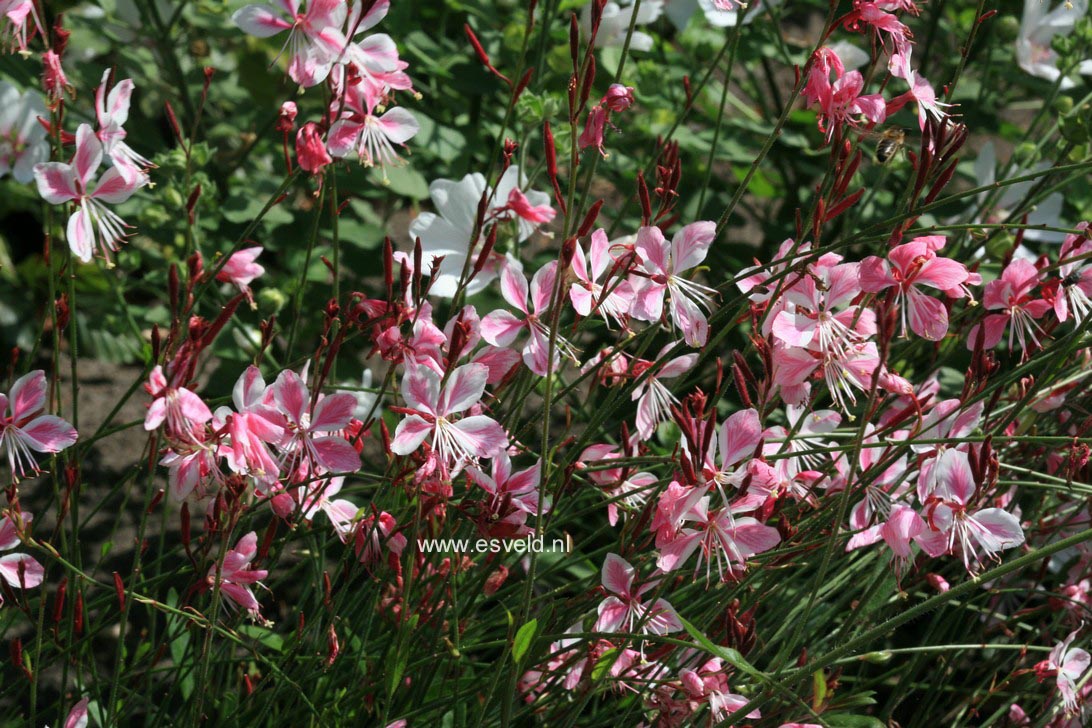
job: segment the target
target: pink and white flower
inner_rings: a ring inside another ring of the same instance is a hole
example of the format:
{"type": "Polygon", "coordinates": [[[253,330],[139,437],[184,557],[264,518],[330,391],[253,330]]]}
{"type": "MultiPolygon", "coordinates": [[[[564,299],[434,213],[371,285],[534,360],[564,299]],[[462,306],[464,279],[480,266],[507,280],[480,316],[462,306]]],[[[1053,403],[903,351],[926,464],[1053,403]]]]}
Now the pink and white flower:
{"type": "Polygon", "coordinates": [[[93,183],[93,178],[103,158],[103,146],[89,124],[81,124],[76,133],[76,151],[71,163],[49,162],[38,164],[33,168],[40,195],[50,204],[76,203],[79,207],[69,219],[67,227],[67,238],[72,251],[82,262],[90,262],[96,242],[109,263],[109,251],[116,251],[126,236],[123,228],[130,227],[103,203],[118,204],[129,199],[134,192],[146,183],[146,178],[138,174],[129,166],[113,166],[93,183]]]}
{"type": "Polygon", "coordinates": [[[490,417],[478,414],[466,416],[461,415],[481,401],[488,378],[488,368],[481,364],[472,363],[457,367],[449,373],[445,383],[438,373],[420,365],[404,376],[402,382],[402,396],[408,407],[397,409],[407,415],[398,425],[390,447],[393,453],[404,456],[413,453],[431,435],[430,447],[442,463],[451,468],[457,469],[480,458],[493,458],[508,447],[507,437],[502,427],[490,417]]]}
{"type": "Polygon", "coordinates": [[[260,606],[251,588],[255,584],[261,587],[260,580],[269,575],[267,570],[249,568],[257,553],[257,536],[253,530],[242,537],[233,548],[226,553],[219,568],[215,564],[211,566],[206,578],[208,585],[213,587],[217,582],[217,574],[219,570],[219,586],[228,603],[244,609],[252,619],[260,619],[260,606]]]}
{"type": "Polygon", "coordinates": [[[638,231],[635,247],[647,277],[638,285],[632,315],[641,320],[656,322],[662,318],[666,297],[670,316],[675,328],[679,330],[687,344],[696,347],[704,346],[708,338],[708,324],[703,309],[708,310],[717,292],[713,289],[685,278],[681,274],[696,267],[705,259],[709,247],[715,238],[716,226],[712,221],[691,223],[678,231],[669,244],[658,227],[643,227],[638,231]]]}
{"type": "Polygon", "coordinates": [[[683,629],[683,625],[671,604],[661,597],[650,605],[642,600],[643,595],[657,586],[655,581],[645,583],[638,588],[635,584],[636,570],[631,564],[616,554],[608,552],[602,567],[602,585],[610,595],[598,606],[598,617],[594,627],[595,631],[611,633],[621,631],[633,633],[637,629],[643,634],[663,635],[683,629]]]}
{"type": "Polygon", "coordinates": [[[21,377],[15,381],[8,395],[0,393],[0,450],[6,450],[9,467],[14,481],[29,474],[41,472],[31,451],[50,454],[60,452],[77,441],[77,432],[69,423],[57,416],[45,414],[47,382],[43,370],[35,370],[21,377]]]}

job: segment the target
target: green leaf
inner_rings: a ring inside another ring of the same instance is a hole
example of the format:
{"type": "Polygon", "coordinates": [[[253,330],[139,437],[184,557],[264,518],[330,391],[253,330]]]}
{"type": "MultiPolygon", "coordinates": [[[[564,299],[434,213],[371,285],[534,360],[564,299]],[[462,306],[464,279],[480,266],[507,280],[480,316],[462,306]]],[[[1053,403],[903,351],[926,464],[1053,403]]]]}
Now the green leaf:
{"type": "Polygon", "coordinates": [[[524,656],[531,645],[537,629],[537,619],[532,619],[520,627],[516,634],[513,642],[512,651],[513,658],[517,663],[521,662],[524,656]]]}
{"type": "Polygon", "coordinates": [[[256,640],[264,646],[278,652],[282,651],[284,643],[283,638],[279,635],[264,627],[257,625],[243,625],[238,628],[239,632],[256,640]]]}
{"type": "Polygon", "coordinates": [[[872,716],[860,716],[848,714],[834,714],[824,713],[823,718],[826,724],[831,728],[884,728],[885,724],[877,718],[872,716]]]}
{"type": "Polygon", "coordinates": [[[388,187],[391,191],[400,196],[407,197],[417,200],[427,199],[429,195],[429,189],[428,182],[422,174],[409,166],[402,166],[398,167],[389,167],[385,171],[378,168],[372,168],[370,176],[375,185],[382,185],[388,187]]]}
{"type": "Polygon", "coordinates": [[[715,644],[700,632],[696,627],[680,616],[679,619],[690,636],[698,642],[701,647],[711,654],[724,660],[741,672],[753,677],[766,681],[767,676],[744,659],[741,653],[734,649],[715,644]]]}

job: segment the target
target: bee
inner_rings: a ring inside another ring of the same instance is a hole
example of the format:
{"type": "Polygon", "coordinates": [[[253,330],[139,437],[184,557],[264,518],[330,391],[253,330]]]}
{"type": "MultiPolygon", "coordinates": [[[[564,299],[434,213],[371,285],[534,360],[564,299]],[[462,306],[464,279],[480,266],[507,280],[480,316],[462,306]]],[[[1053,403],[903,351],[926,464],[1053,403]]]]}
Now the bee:
{"type": "Polygon", "coordinates": [[[883,165],[888,163],[904,146],[906,139],[906,134],[904,130],[896,128],[892,128],[880,133],[874,152],[874,161],[878,164],[883,165]]]}

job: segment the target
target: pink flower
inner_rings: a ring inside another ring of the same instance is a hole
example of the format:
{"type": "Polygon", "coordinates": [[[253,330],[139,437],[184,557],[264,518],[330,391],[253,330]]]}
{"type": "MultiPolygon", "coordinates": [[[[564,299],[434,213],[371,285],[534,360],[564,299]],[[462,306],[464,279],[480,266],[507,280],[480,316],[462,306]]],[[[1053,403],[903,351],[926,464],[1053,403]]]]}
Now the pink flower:
{"type": "Polygon", "coordinates": [[[953,552],[958,546],[965,567],[973,574],[981,564],[980,550],[985,557],[994,558],[1000,551],[1019,546],[1024,542],[1024,533],[1017,518],[1000,508],[987,508],[970,513],[967,506],[975,495],[976,487],[967,454],[959,450],[949,449],[941,454],[934,465],[937,488],[926,502],[926,518],[929,528],[916,538],[925,552],[934,557],[953,552]]]}
{"type": "Polygon", "coordinates": [[[420,366],[405,374],[402,381],[402,395],[408,407],[398,409],[408,415],[398,425],[390,447],[394,454],[406,456],[416,451],[423,441],[431,435],[431,447],[442,463],[449,467],[458,468],[477,459],[494,457],[508,447],[507,437],[502,427],[490,417],[481,414],[454,418],[479,403],[483,395],[489,371],[484,365],[471,363],[458,367],[449,373],[446,382],[442,383],[440,375],[430,369],[420,366]]]}
{"type": "Polygon", "coordinates": [[[704,221],[687,225],[676,233],[669,244],[658,227],[642,227],[638,232],[635,247],[647,276],[637,290],[632,315],[641,320],[655,322],[661,320],[666,296],[673,325],[681,332],[686,343],[695,347],[705,346],[708,336],[708,325],[703,309],[709,309],[716,290],[681,277],[682,273],[699,265],[704,259],[715,236],[716,226],[714,222],[704,221]]]}
{"type": "Polygon", "coordinates": [[[818,50],[804,90],[802,94],[809,104],[819,107],[818,129],[826,132],[828,140],[832,137],[836,127],[857,125],[855,117],[860,114],[873,123],[883,123],[887,114],[885,102],[881,94],[861,95],[865,80],[859,71],[845,72],[842,62],[832,49],[824,47],[818,50]],[[831,71],[835,74],[834,82],[829,81],[831,71]]]}
{"type": "Polygon", "coordinates": [[[134,83],[131,79],[126,79],[115,85],[108,95],[107,90],[112,69],[106,69],[96,92],[95,103],[98,126],[97,137],[102,142],[103,152],[115,166],[129,168],[126,176],[141,179],[144,175],[143,169],[153,166],[150,161],[136,152],[124,141],[127,134],[123,127],[127,120],[134,83]]]}
{"type": "Polygon", "coordinates": [[[340,433],[348,427],[356,404],[356,398],[351,394],[342,392],[319,397],[313,401],[304,380],[294,371],[284,370],[270,388],[276,407],[286,418],[286,437],[279,446],[288,453],[291,465],[300,469],[300,474],[354,472],[360,468],[360,457],[354,448],[340,433]]]}
{"type": "MultiPolygon", "coordinates": [[[[260,619],[260,606],[251,589],[251,585],[257,584],[268,575],[268,571],[250,569],[251,562],[257,554],[257,535],[252,531],[242,537],[237,543],[235,547],[227,552],[219,569],[219,582],[221,591],[228,601],[247,611],[251,618],[260,619]]],[[[212,565],[207,575],[207,583],[211,586],[217,582],[217,565],[212,565]]]]}
{"type": "Polygon", "coordinates": [[[574,361],[578,359],[571,345],[560,335],[555,336],[552,368],[548,362],[551,332],[543,318],[550,306],[555,283],[557,264],[555,260],[538,270],[532,279],[529,286],[518,261],[510,256],[501,274],[501,292],[507,302],[523,315],[518,317],[505,310],[493,311],[481,319],[481,337],[490,344],[499,347],[508,347],[525,328],[530,336],[523,348],[523,359],[528,368],[539,376],[545,376],[549,368],[557,371],[562,353],[574,361]]]}
{"type": "Polygon", "coordinates": [[[632,364],[631,373],[634,378],[639,378],[649,370],[653,370],[633,391],[630,399],[638,401],[636,420],[638,434],[643,439],[650,438],[659,424],[670,419],[672,404],[678,404],[678,400],[661,380],[677,378],[688,371],[697,363],[698,355],[691,353],[664,362],[665,355],[673,347],[669,343],[655,361],[638,360],[632,364]],[[656,366],[659,361],[662,365],[656,366]]]}
{"type": "Polygon", "coordinates": [[[609,88],[607,92],[600,102],[612,112],[621,112],[626,110],[635,102],[634,89],[614,82],[609,88]]]}
{"type": "Polygon", "coordinates": [[[598,282],[607,271],[614,266],[615,260],[610,253],[611,245],[604,230],[598,228],[591,236],[590,259],[586,259],[582,248],[577,244],[571,266],[575,279],[569,293],[575,312],[585,317],[596,311],[608,322],[613,319],[619,326],[626,328],[626,321],[634,300],[633,288],[628,281],[609,276],[605,285],[598,282]]]}
{"type": "Polygon", "coordinates": [[[88,722],[88,710],[89,698],[83,698],[75,704],[67,716],[65,721],[64,728],[87,728],[88,722]]]}
{"type": "Polygon", "coordinates": [[[36,32],[45,35],[33,1],[34,0],[0,0],[0,17],[4,23],[0,28],[0,35],[10,36],[12,45],[16,47],[21,51],[26,51],[28,42],[36,32]],[[33,20],[34,26],[28,30],[28,18],[33,20]]]}
{"type": "Polygon", "coordinates": [[[233,389],[234,412],[226,407],[217,410],[216,418],[226,422],[231,443],[221,446],[220,452],[227,460],[233,472],[253,476],[261,485],[273,485],[280,475],[280,464],[267,446],[280,444],[285,438],[288,422],[284,416],[274,408],[272,392],[267,388],[259,369],[251,364],[237,381],[233,389]]]}
{"type": "Polygon", "coordinates": [[[322,169],[333,161],[326,148],[326,144],[322,138],[321,130],[315,122],[308,122],[297,131],[296,142],[296,155],[300,167],[312,175],[320,173],[322,169]]]}
{"type": "Polygon", "coordinates": [[[253,298],[249,284],[256,278],[262,275],[265,271],[264,267],[256,263],[256,259],[261,255],[264,249],[260,246],[256,246],[237,251],[231,256],[216,275],[218,281],[231,283],[246,295],[253,305],[253,298]]]}
{"type": "Polygon", "coordinates": [[[638,629],[643,634],[662,635],[681,630],[683,626],[674,609],[665,599],[657,599],[652,605],[642,602],[642,596],[656,587],[656,582],[649,582],[635,589],[635,568],[615,553],[607,553],[602,569],[602,585],[611,594],[598,606],[598,618],[594,627],[594,631],[611,633],[620,631],[633,632],[638,629]]]}
{"type": "Polygon", "coordinates": [[[1079,709],[1079,699],[1076,688],[1092,661],[1088,652],[1080,648],[1072,648],[1071,645],[1080,630],[1075,630],[1068,635],[1065,640],[1055,646],[1051,651],[1048,659],[1036,664],[1035,669],[1040,681],[1050,676],[1055,677],[1057,687],[1062,697],[1064,708],[1067,714],[1076,714],[1079,709]]]}
{"type": "Polygon", "coordinates": [[[540,462],[524,470],[513,472],[509,455],[504,451],[493,458],[491,475],[486,475],[480,468],[472,466],[466,470],[469,479],[480,486],[491,496],[494,506],[499,505],[501,501],[508,501],[513,506],[531,515],[546,514],[550,509],[549,497],[540,494],[541,476],[541,466],[540,462]]]}
{"type": "Polygon", "coordinates": [[[924,294],[919,287],[924,286],[942,291],[957,290],[966,283],[969,274],[964,265],[954,260],[937,256],[935,252],[945,244],[943,236],[934,236],[940,239],[918,238],[893,248],[885,259],[872,255],[862,261],[860,267],[860,286],[863,291],[877,293],[890,287],[896,287],[896,303],[901,310],[902,332],[905,337],[908,317],[910,328],[918,335],[933,341],[940,341],[948,331],[948,313],[942,302],[924,294]]]}
{"type": "Polygon", "coordinates": [[[77,432],[68,422],[56,416],[44,414],[46,403],[46,380],[43,370],[36,370],[16,379],[8,395],[0,394],[0,449],[6,449],[13,480],[17,482],[20,477],[41,472],[31,452],[58,453],[77,441],[77,432]]]}
{"type": "Polygon", "coordinates": [[[1058,289],[1054,297],[1054,310],[1059,322],[1065,322],[1068,318],[1071,310],[1078,326],[1092,311],[1092,257],[1092,241],[1088,222],[1081,222],[1076,228],[1082,230],[1082,235],[1073,234],[1067,235],[1062,245],[1059,261],[1058,274],[1059,278],[1058,289]]]}
{"type": "Polygon", "coordinates": [[[144,421],[144,430],[151,431],[166,423],[168,437],[184,441],[196,442],[197,434],[212,417],[212,412],[198,395],[187,388],[175,386],[168,381],[161,366],[157,365],[150,374],[145,388],[153,397],[144,421]]]}
{"type": "Polygon", "coordinates": [[[709,450],[705,457],[704,476],[715,483],[723,498],[726,498],[724,486],[740,487],[748,473],[746,465],[754,455],[763,435],[758,413],[755,409],[751,408],[733,413],[721,424],[717,437],[710,440],[709,450]]]}
{"type": "Polygon", "coordinates": [[[308,0],[306,12],[300,12],[300,0],[276,0],[266,5],[247,5],[233,14],[232,21],[247,34],[266,39],[288,29],[289,35],[284,47],[289,53],[288,73],[292,80],[305,87],[315,86],[326,79],[335,61],[341,57],[348,42],[343,31],[347,15],[347,4],[342,0],[308,0]]]}
{"type": "MultiPolygon", "coordinates": [[[[709,578],[712,565],[715,560],[720,578],[724,580],[726,568],[729,573],[743,569],[749,557],[773,549],[781,540],[777,530],[763,524],[753,517],[738,517],[738,514],[752,511],[764,500],[763,496],[750,496],[710,512],[710,497],[705,495],[676,517],[682,526],[676,533],[665,537],[665,530],[657,534],[657,546],[661,551],[656,565],[665,572],[680,568],[697,550],[698,558],[694,572],[700,569],[702,562],[706,562],[706,578],[709,578]]],[[[689,505],[693,497],[692,492],[683,503],[689,505]]],[[[699,493],[705,489],[694,489],[699,493]]]]}
{"type": "Polygon", "coordinates": [[[35,166],[34,173],[39,192],[48,204],[62,204],[70,201],[78,203],[79,209],[68,219],[67,238],[72,252],[83,262],[90,262],[96,240],[108,262],[110,250],[116,251],[125,234],[122,229],[128,226],[121,218],[105,207],[104,203],[118,204],[127,200],[146,181],[129,166],[115,166],[109,169],[92,185],[92,179],[102,160],[104,148],[89,124],[81,124],[76,133],[76,151],[71,164],[56,162],[41,163],[35,166]]]}
{"type": "Polygon", "coordinates": [[[580,151],[589,147],[595,147],[604,158],[608,156],[603,147],[605,130],[609,112],[605,107],[597,105],[589,110],[583,130],[578,139],[580,151]]]}
{"type": "MultiPolygon", "coordinates": [[[[8,554],[0,558],[0,575],[12,588],[34,588],[40,585],[44,579],[44,567],[31,556],[24,554],[8,554]]],[[[23,524],[18,528],[8,515],[0,516],[0,551],[7,551],[15,548],[21,544],[20,531],[33,520],[31,513],[23,513],[18,516],[23,524]]],[[[0,596],[0,603],[4,602],[2,596],[0,596]]]]}
{"type": "Polygon", "coordinates": [[[396,166],[403,163],[393,145],[403,146],[421,130],[416,118],[408,111],[400,107],[391,108],[380,115],[375,114],[376,104],[365,96],[364,84],[346,86],[344,105],[333,102],[342,109],[341,118],[332,125],[328,137],[329,152],[335,157],[344,158],[355,153],[362,165],[380,167],[386,177],[386,166],[396,166]]]}
{"type": "Polygon", "coordinates": [[[986,284],[983,295],[983,304],[986,309],[1001,312],[987,315],[981,325],[977,324],[972,328],[966,346],[973,350],[977,344],[979,325],[984,326],[984,348],[990,350],[1000,342],[1006,326],[1010,326],[1008,345],[1012,350],[1014,336],[1021,350],[1026,352],[1029,343],[1039,344],[1038,336],[1044,332],[1035,321],[1051,309],[1051,304],[1045,299],[1032,297],[1032,292],[1040,282],[1040,272],[1031,261],[1015,257],[1006,268],[1000,278],[986,284]]]}
{"type": "Polygon", "coordinates": [[[509,192],[507,202],[504,210],[509,210],[521,219],[536,226],[551,222],[556,215],[556,211],[547,203],[539,205],[534,205],[523,192],[514,186],[509,192]]]}
{"type": "Polygon", "coordinates": [[[397,520],[387,512],[382,512],[377,515],[371,515],[363,519],[356,528],[355,547],[359,560],[367,565],[373,565],[378,562],[382,554],[384,544],[394,557],[400,556],[408,542],[405,535],[397,532],[397,520]]]}

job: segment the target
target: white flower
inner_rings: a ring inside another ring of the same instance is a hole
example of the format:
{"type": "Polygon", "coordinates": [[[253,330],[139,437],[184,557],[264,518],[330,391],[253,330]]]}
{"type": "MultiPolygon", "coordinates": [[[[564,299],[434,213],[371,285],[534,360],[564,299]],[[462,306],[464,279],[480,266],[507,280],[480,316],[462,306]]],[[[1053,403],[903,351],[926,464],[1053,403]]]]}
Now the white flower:
{"type": "Polygon", "coordinates": [[[29,90],[22,94],[13,86],[5,82],[0,82],[0,178],[9,173],[20,183],[27,183],[34,179],[34,165],[48,160],[49,150],[45,129],[37,122],[37,117],[48,118],[48,113],[41,97],[36,93],[29,90]]]}
{"type": "MultiPolygon", "coordinates": [[[[607,2],[604,8],[599,29],[595,43],[595,47],[623,46],[625,42],[634,13],[634,3],[630,0],[622,3],[607,2]]],[[[642,0],[637,12],[635,26],[646,25],[657,20],[663,12],[664,0],[642,0]]],[[[649,51],[653,46],[653,37],[635,28],[629,46],[632,51],[649,51]]],[[[585,34],[590,33],[591,23],[591,3],[584,7],[581,16],[581,26],[585,34]]]]}
{"type": "MultiPolygon", "coordinates": [[[[1029,74],[1051,81],[1056,81],[1062,73],[1057,67],[1058,56],[1051,47],[1051,41],[1056,35],[1067,36],[1072,32],[1076,23],[1087,12],[1088,0],[1076,0],[1064,2],[1049,12],[1045,12],[1048,6],[1043,0],[1026,0],[1016,47],[1017,62],[1029,74]]],[[[1081,61],[1077,69],[1080,74],[1092,75],[1092,59],[1081,61]]],[[[1069,89],[1077,84],[1067,78],[1061,81],[1061,89],[1069,89]]]]}
{"type": "MultiPolygon", "coordinates": [[[[472,173],[457,181],[439,178],[430,184],[430,195],[437,213],[423,212],[410,224],[409,233],[411,238],[421,238],[424,274],[430,270],[433,258],[442,257],[439,272],[429,291],[432,296],[454,297],[471,246],[479,202],[486,190],[486,179],[479,173],[472,173]]],[[[527,183],[517,166],[510,166],[489,196],[489,202],[485,217],[487,222],[514,219],[517,224],[517,242],[523,242],[537,229],[538,225],[512,212],[508,202],[513,191],[522,191],[530,205],[548,205],[550,198],[546,193],[523,189],[527,183]]],[[[473,294],[483,289],[496,277],[499,268],[487,265],[467,286],[466,293],[473,294]]],[[[481,248],[477,243],[482,240],[485,224],[473,246],[475,259],[481,248]]]]}
{"type": "MultiPolygon", "coordinates": [[[[1004,187],[1000,198],[991,210],[987,211],[987,219],[983,222],[998,222],[1009,217],[1009,210],[1024,200],[1037,180],[1029,180],[1004,187]]],[[[1063,202],[1061,194],[1055,193],[1038,203],[1033,211],[1028,214],[1026,224],[1031,225],[1046,225],[1052,227],[1066,227],[1065,223],[1060,220],[1063,202]]],[[[983,187],[993,184],[996,180],[997,159],[992,140],[983,145],[975,162],[975,174],[979,186],[983,187]]],[[[1061,244],[1067,233],[1057,231],[1026,229],[1023,238],[1028,241],[1061,244]]],[[[1044,170],[1050,165],[1044,161],[1030,170],[1014,169],[1008,174],[1010,178],[1044,170]]],[[[1016,256],[1034,259],[1034,254],[1021,246],[1016,256]]],[[[976,204],[981,204],[988,193],[982,193],[976,199],[976,204]]]]}
{"type": "MultiPolygon", "coordinates": [[[[681,30],[685,28],[693,14],[699,9],[703,12],[707,22],[714,27],[734,27],[738,22],[739,11],[735,9],[724,9],[718,6],[717,0],[669,0],[664,12],[675,26],[681,30]]],[[[761,0],[752,0],[748,4],[749,9],[743,19],[743,25],[749,24],[765,14],[764,6],[775,7],[781,4],[782,0],[770,0],[766,3],[761,0]]],[[[721,0],[721,5],[734,4],[721,0]]]]}

